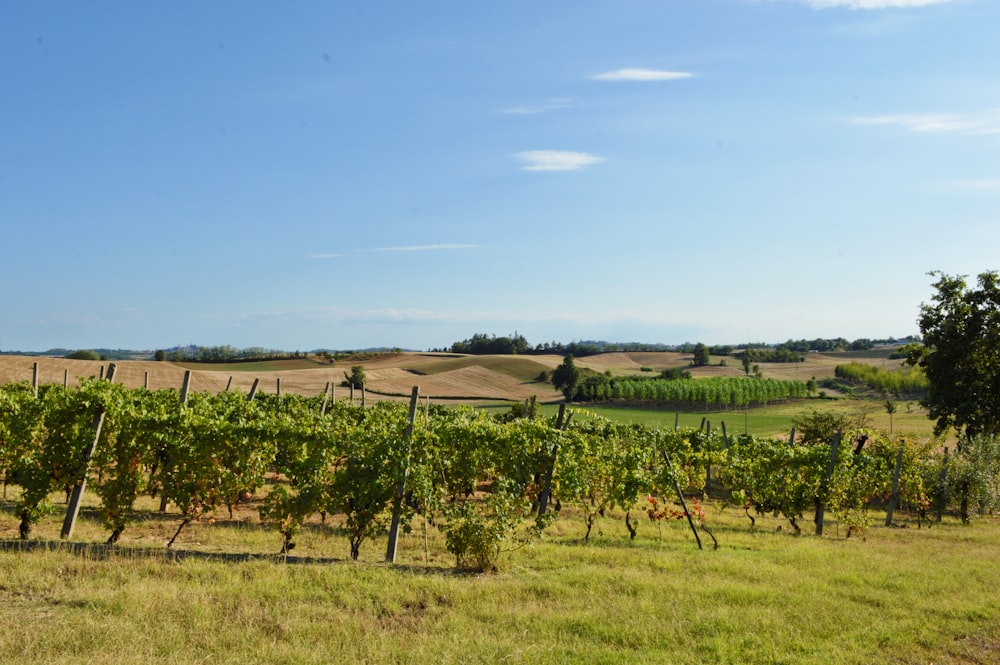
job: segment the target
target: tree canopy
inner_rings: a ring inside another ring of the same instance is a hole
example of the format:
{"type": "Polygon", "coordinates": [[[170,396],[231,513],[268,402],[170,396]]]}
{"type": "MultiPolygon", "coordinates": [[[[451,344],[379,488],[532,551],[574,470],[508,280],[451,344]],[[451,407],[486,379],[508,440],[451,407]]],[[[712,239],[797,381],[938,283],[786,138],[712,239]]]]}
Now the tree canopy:
{"type": "Polygon", "coordinates": [[[555,388],[562,391],[567,400],[572,400],[575,393],[581,377],[580,369],[575,366],[574,360],[572,355],[567,355],[559,366],[553,371],[552,378],[552,382],[555,388]]]}
{"type": "Polygon", "coordinates": [[[912,345],[908,348],[908,362],[923,369],[929,382],[927,397],[922,402],[929,410],[929,417],[936,420],[935,431],[941,433],[951,428],[970,436],[1000,434],[1000,311],[1000,278],[994,270],[978,275],[976,287],[969,287],[964,276],[951,276],[938,272],[929,273],[938,279],[933,285],[936,291],[931,302],[922,304],[918,321],[924,341],[924,347],[912,345]]]}

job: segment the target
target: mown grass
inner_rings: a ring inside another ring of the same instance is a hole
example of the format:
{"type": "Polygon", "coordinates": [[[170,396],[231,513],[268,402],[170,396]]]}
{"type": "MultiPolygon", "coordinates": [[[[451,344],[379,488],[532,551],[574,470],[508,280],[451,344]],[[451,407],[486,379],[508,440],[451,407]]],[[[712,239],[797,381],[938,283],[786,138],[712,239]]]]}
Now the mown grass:
{"type": "MultiPolygon", "coordinates": [[[[21,551],[11,546],[16,523],[9,511],[0,515],[0,662],[327,663],[819,663],[994,663],[1000,659],[1000,523],[983,519],[966,528],[950,517],[930,529],[921,529],[905,514],[900,515],[904,528],[872,527],[865,538],[845,538],[835,522],[827,525],[827,537],[792,536],[785,521],[765,515],[753,530],[741,511],[712,504],[707,513],[721,549],[699,551],[684,523],[653,524],[643,520],[637,540],[629,541],[619,513],[601,519],[588,545],[582,542],[583,523],[579,513],[567,506],[541,543],[506,554],[499,574],[456,574],[436,528],[427,532],[432,558],[424,564],[422,525],[403,538],[399,566],[381,563],[385,538],[364,545],[362,563],[346,561],[347,543],[333,528],[314,524],[299,540],[303,555],[328,555],[318,563],[292,565],[279,558],[238,562],[190,557],[173,560],[165,557],[157,520],[152,515],[126,532],[128,546],[109,551],[96,547],[84,555],[68,551],[21,551]]],[[[178,546],[185,552],[275,552],[279,538],[243,514],[233,521],[197,525],[178,546]]],[[[106,535],[87,512],[74,540],[97,543],[106,535]]],[[[39,528],[40,544],[52,544],[60,526],[57,514],[39,528]]]]}
{"type": "MultiPolygon", "coordinates": [[[[728,433],[737,434],[746,432],[758,436],[788,437],[795,419],[817,412],[843,415],[856,422],[863,422],[866,426],[890,431],[890,419],[882,400],[820,399],[808,399],[744,410],[711,411],[691,410],[679,411],[660,409],[588,404],[574,404],[570,406],[579,413],[575,417],[585,418],[592,413],[615,421],[636,423],[659,428],[673,428],[676,422],[679,428],[699,428],[704,418],[717,430],[725,421],[728,433]]],[[[901,401],[896,403],[897,412],[892,416],[892,433],[899,435],[910,435],[925,439],[933,437],[933,422],[927,418],[926,410],[913,401],[901,401]]],[[[540,405],[541,412],[547,416],[557,414],[559,404],[540,405]]],[[[511,409],[509,404],[479,407],[499,412],[511,409]]]]}

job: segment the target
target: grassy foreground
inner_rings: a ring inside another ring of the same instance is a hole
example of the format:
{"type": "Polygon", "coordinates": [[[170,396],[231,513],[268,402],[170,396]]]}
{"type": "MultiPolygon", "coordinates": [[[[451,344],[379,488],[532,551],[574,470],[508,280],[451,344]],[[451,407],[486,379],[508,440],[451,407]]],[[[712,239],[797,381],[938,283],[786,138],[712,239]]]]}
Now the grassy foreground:
{"type": "MultiPolygon", "coordinates": [[[[996,663],[1000,655],[1000,523],[985,519],[966,527],[948,519],[928,530],[904,520],[905,528],[872,527],[866,538],[845,539],[831,523],[824,538],[790,535],[783,520],[761,517],[754,531],[739,510],[710,507],[708,518],[722,547],[699,552],[684,524],[673,522],[662,528],[644,521],[638,539],[630,543],[619,520],[605,517],[588,546],[580,541],[582,521],[565,511],[541,544],[511,552],[500,574],[464,575],[453,572],[446,558],[423,563],[420,529],[404,538],[403,565],[378,564],[385,540],[364,545],[368,561],[357,564],[338,559],[293,566],[278,559],[235,562],[188,557],[178,561],[128,548],[84,554],[50,550],[53,525],[46,526],[36,551],[19,551],[9,539],[12,514],[0,514],[5,538],[0,547],[0,662],[56,663],[331,663],[898,663],[996,663]]],[[[248,524],[240,529],[217,525],[194,528],[184,548],[216,551],[276,545],[276,537],[248,524]]],[[[98,541],[97,526],[81,524],[81,540],[98,541]]],[[[328,533],[322,540],[346,555],[346,543],[328,533]]]]}

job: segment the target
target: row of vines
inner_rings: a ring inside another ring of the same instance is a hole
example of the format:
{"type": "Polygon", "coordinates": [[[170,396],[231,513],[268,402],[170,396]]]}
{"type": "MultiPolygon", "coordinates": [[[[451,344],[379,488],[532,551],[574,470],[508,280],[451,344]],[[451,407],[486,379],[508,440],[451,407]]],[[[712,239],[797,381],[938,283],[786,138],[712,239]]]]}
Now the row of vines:
{"type": "MultiPolygon", "coordinates": [[[[897,459],[901,459],[898,497],[917,510],[925,510],[949,483],[972,512],[994,508],[972,481],[963,486],[961,458],[946,459],[923,444],[873,431],[848,432],[839,448],[827,443],[793,443],[750,436],[729,437],[697,430],[660,430],[593,417],[557,420],[491,414],[467,408],[426,407],[417,411],[410,438],[404,437],[410,414],[405,404],[382,402],[363,408],[345,400],[326,405],[320,397],[194,393],[183,404],[177,390],[132,389],[88,378],[76,389],[42,385],[36,396],[29,384],[0,385],[0,469],[5,485],[20,486],[11,499],[21,538],[29,538],[37,521],[53,510],[52,497],[87,482],[100,499],[99,512],[113,544],[136,516],[133,506],[141,494],[157,496],[180,512],[177,533],[192,522],[233,507],[251,495],[260,498],[259,516],[279,533],[282,551],[288,552],[305,521],[315,515],[340,515],[353,559],[373,536],[384,534],[395,507],[404,529],[420,514],[444,532],[446,545],[461,566],[487,567],[502,549],[539,536],[562,507],[575,506],[586,521],[588,537],[596,516],[614,508],[622,511],[634,539],[636,518],[664,519],[688,517],[706,527],[699,505],[683,506],[675,488],[701,497],[710,476],[714,495],[746,511],[752,522],[754,511],[784,516],[798,531],[801,518],[820,503],[855,530],[868,526],[871,502],[890,499],[897,459]],[[94,456],[85,464],[85,451],[95,438],[95,418],[104,413],[94,456]],[[396,500],[405,473],[405,488],[401,503],[396,500]]],[[[995,488],[1000,468],[975,467],[995,488]]],[[[985,443],[965,447],[996,460],[985,443]]]]}

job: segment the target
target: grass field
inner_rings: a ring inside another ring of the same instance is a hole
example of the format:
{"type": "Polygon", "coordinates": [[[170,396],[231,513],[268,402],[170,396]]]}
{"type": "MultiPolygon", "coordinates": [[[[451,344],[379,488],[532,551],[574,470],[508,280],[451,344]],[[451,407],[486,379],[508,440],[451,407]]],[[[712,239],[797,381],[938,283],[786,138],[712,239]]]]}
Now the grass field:
{"type": "MultiPolygon", "coordinates": [[[[985,519],[965,528],[950,518],[930,529],[920,529],[903,514],[903,528],[872,527],[865,538],[845,538],[829,523],[826,537],[792,536],[781,519],[761,517],[754,531],[739,510],[710,506],[708,517],[721,548],[699,552],[684,524],[641,525],[637,541],[629,541],[619,515],[603,518],[589,545],[581,543],[582,519],[568,507],[540,544],[509,553],[499,574],[469,575],[453,572],[449,556],[436,554],[425,564],[420,528],[403,538],[399,565],[379,563],[385,539],[364,545],[362,564],[346,561],[347,543],[334,529],[314,527],[301,537],[301,547],[314,563],[286,563],[278,557],[242,561],[205,558],[197,553],[275,552],[279,538],[245,518],[195,526],[180,544],[181,558],[166,558],[161,542],[174,521],[153,516],[126,532],[126,545],[110,551],[93,544],[85,553],[57,547],[58,519],[48,520],[27,552],[10,539],[15,519],[0,512],[0,663],[257,663],[698,663],[987,664],[1000,660],[1000,523],[985,519]]],[[[96,543],[106,536],[85,512],[76,541],[96,543]]],[[[441,535],[431,528],[431,551],[441,551],[441,535]]]]}

